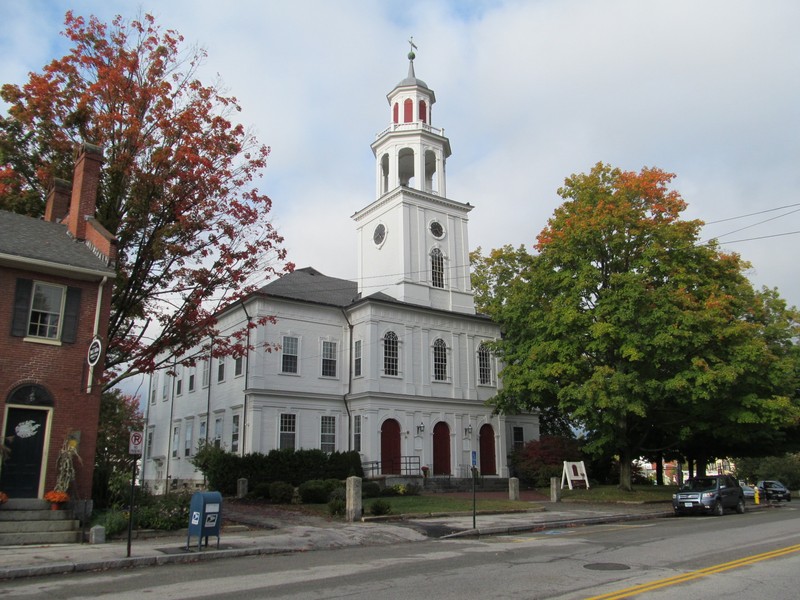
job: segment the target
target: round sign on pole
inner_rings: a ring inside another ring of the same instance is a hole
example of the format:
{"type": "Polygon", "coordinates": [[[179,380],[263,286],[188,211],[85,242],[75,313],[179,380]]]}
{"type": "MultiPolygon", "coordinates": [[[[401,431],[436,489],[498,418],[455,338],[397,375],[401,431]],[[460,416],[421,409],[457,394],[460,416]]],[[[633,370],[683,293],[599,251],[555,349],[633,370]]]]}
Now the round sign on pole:
{"type": "Polygon", "coordinates": [[[92,367],[96,365],[99,360],[102,350],[102,341],[98,338],[94,338],[90,344],[87,357],[88,363],[92,367]]]}
{"type": "Polygon", "coordinates": [[[136,455],[141,455],[143,448],[144,436],[142,432],[136,431],[130,433],[129,446],[129,454],[136,455]]]}

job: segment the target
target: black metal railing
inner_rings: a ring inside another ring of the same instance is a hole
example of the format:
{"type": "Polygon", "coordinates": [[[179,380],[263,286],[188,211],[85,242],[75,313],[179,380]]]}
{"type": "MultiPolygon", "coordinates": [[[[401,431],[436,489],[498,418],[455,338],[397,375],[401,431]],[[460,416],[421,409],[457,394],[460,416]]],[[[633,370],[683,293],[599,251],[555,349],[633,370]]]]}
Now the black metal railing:
{"type": "Polygon", "coordinates": [[[394,459],[387,459],[379,461],[373,461],[362,463],[363,472],[365,477],[374,477],[380,475],[411,475],[418,476],[422,475],[420,460],[420,456],[401,456],[394,459]]]}

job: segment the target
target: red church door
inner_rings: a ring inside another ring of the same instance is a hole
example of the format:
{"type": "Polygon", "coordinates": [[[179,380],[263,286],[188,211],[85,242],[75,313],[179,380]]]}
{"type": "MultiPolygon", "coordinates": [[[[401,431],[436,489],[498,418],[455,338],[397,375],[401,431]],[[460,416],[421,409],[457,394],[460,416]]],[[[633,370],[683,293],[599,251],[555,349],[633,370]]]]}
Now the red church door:
{"type": "Polygon", "coordinates": [[[450,435],[449,426],[444,422],[439,422],[434,426],[433,435],[433,475],[451,475],[450,443],[450,435]]]}
{"type": "Polygon", "coordinates": [[[480,461],[480,471],[481,475],[497,475],[496,465],[495,444],[493,426],[486,424],[481,427],[479,435],[480,461]]]}
{"type": "Polygon", "coordinates": [[[401,474],[401,455],[400,432],[400,425],[396,420],[388,419],[383,424],[381,428],[381,470],[382,474],[401,474]]]}

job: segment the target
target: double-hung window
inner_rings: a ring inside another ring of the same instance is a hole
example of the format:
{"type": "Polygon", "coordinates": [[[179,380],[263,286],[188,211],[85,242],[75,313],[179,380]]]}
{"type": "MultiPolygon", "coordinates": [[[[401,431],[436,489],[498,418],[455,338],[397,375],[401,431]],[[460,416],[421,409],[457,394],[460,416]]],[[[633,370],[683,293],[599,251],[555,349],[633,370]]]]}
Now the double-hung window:
{"type": "Polygon", "coordinates": [[[491,385],[493,381],[491,354],[486,344],[481,343],[478,348],[478,367],[479,385],[491,385]]]}
{"type": "Polygon", "coordinates": [[[281,373],[298,374],[298,366],[299,338],[292,336],[283,336],[282,348],[281,369],[281,373]]]}
{"type": "Polygon", "coordinates": [[[296,415],[284,413],[280,415],[279,445],[280,449],[295,449],[296,421],[296,415]]]}
{"type": "Polygon", "coordinates": [[[336,377],[337,371],[337,342],[322,341],[322,376],[327,377],[336,377]]]}
{"type": "Polygon", "coordinates": [[[356,340],[354,344],[354,376],[359,378],[362,374],[362,340],[356,340]]]}
{"type": "Polygon", "coordinates": [[[336,448],[336,420],[334,416],[321,416],[321,443],[320,447],[323,452],[330,453],[334,452],[336,448]]]}
{"type": "Polygon", "coordinates": [[[44,341],[74,343],[77,338],[77,328],[80,305],[81,289],[20,278],[16,282],[14,298],[11,334],[15,336],[44,341]]]}
{"type": "Polygon", "coordinates": [[[444,288],[445,284],[444,273],[444,257],[442,251],[435,247],[431,253],[431,278],[433,287],[440,288],[444,288]]]}

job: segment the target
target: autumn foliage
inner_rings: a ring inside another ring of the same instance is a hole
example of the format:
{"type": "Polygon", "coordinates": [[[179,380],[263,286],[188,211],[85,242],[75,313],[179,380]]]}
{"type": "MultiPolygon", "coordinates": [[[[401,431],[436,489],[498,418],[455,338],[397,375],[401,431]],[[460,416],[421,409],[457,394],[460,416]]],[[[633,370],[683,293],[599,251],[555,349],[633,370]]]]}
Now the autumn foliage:
{"type": "Polygon", "coordinates": [[[179,356],[193,360],[186,352],[214,335],[214,355],[243,353],[244,331],[218,332],[215,314],[219,308],[236,301],[272,276],[288,270],[281,238],[268,219],[272,201],[254,185],[266,163],[270,148],[260,144],[251,132],[231,119],[240,109],[236,98],[222,94],[220,84],[204,85],[195,76],[206,55],[200,48],[184,49],[182,36],[173,30],[162,30],[151,15],[127,22],[118,16],[110,25],[67,12],[64,35],[73,43],[69,53],[45,66],[41,73],[31,73],[26,85],[3,85],[0,95],[10,106],[7,117],[0,118],[0,207],[37,216],[43,213],[45,192],[54,177],[70,178],[73,167],[73,147],[84,140],[102,146],[105,158],[96,218],[118,238],[117,278],[112,300],[107,359],[109,386],[132,374],[152,371],[179,356]]]}

